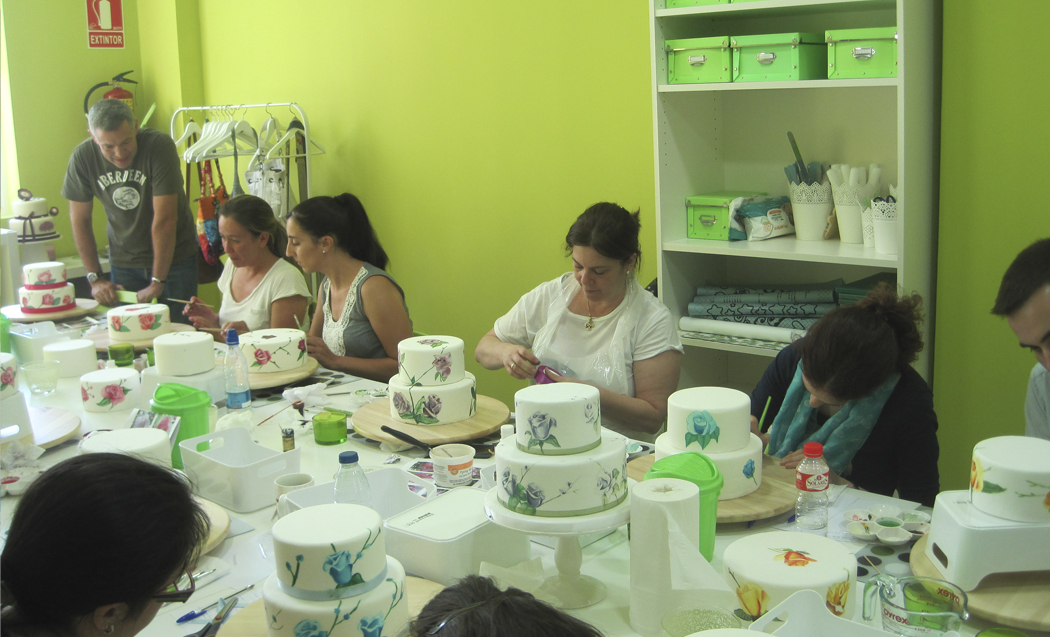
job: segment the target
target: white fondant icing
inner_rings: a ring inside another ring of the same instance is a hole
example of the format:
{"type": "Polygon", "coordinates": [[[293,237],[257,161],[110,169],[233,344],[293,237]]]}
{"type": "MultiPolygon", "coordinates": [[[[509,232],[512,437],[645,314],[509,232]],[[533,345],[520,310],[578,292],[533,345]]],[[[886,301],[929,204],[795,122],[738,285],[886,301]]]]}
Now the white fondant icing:
{"type": "Polygon", "coordinates": [[[66,284],[60,287],[48,289],[29,289],[21,286],[18,291],[20,302],[20,307],[24,310],[43,310],[39,313],[66,311],[64,310],[71,309],[70,305],[75,305],[75,290],[73,284],[66,284]]]}
{"type": "Polygon", "coordinates": [[[534,385],[518,391],[515,395],[515,411],[517,419],[516,438],[519,448],[535,454],[550,455],[565,455],[592,448],[601,442],[600,395],[596,387],[579,383],[553,383],[555,384],[534,385]]]}
{"type": "Polygon", "coordinates": [[[273,328],[249,332],[240,336],[240,347],[248,362],[250,373],[273,373],[293,370],[305,365],[307,361],[307,354],[305,334],[302,330],[282,328],[273,328]]]}
{"type": "Polygon", "coordinates": [[[748,444],[750,432],[750,399],[748,395],[737,390],[719,387],[694,387],[677,391],[668,398],[668,420],[667,431],[674,446],[683,451],[697,451],[708,455],[738,450],[748,444]]]}
{"type": "Polygon", "coordinates": [[[55,360],[59,362],[59,375],[63,378],[79,377],[97,369],[98,358],[95,343],[87,339],[76,339],[48,344],[43,347],[43,356],[45,360],[55,360]]]}
{"type": "Polygon", "coordinates": [[[421,425],[435,425],[448,424],[468,419],[476,414],[476,381],[473,374],[465,371],[464,378],[457,382],[440,386],[431,385],[417,386],[410,386],[402,384],[399,376],[392,377],[389,382],[390,404],[390,414],[392,418],[403,422],[421,425]]]}
{"type": "Polygon", "coordinates": [[[290,596],[282,590],[278,572],[268,577],[263,587],[263,595],[268,637],[317,637],[324,634],[334,637],[377,637],[384,635],[391,637],[398,635],[409,621],[405,588],[405,570],[395,558],[385,556],[386,576],[377,587],[364,594],[330,601],[307,601],[290,596]]]}
{"type": "Polygon", "coordinates": [[[27,264],[23,266],[23,284],[27,286],[49,285],[67,282],[67,269],[64,263],[56,261],[27,264]]]}
{"type": "Polygon", "coordinates": [[[671,432],[658,436],[655,445],[656,460],[680,453],[695,453],[706,456],[712,460],[721,473],[724,482],[718,500],[727,500],[745,496],[757,490],[761,484],[763,447],[760,437],[750,433],[750,441],[742,449],[723,453],[702,453],[691,450],[687,452],[674,446],[671,432]]]}
{"type": "Polygon", "coordinates": [[[1045,523],[1050,522],[1050,441],[1038,438],[1019,436],[1002,436],[981,441],[974,447],[971,468],[970,495],[973,506],[987,514],[1004,519],[1021,522],[1045,523]]]}
{"type": "Polygon", "coordinates": [[[464,378],[465,371],[464,362],[464,342],[455,336],[429,335],[404,339],[398,345],[398,383],[404,386],[410,386],[418,384],[426,386],[447,385],[459,382],[464,378]]]}
{"type": "Polygon", "coordinates": [[[627,494],[626,457],[625,438],[603,431],[601,444],[595,448],[578,454],[558,456],[545,456],[525,452],[519,449],[514,438],[505,438],[496,446],[497,488],[499,501],[507,508],[522,514],[546,517],[565,517],[598,512],[618,505],[627,494]]]}
{"type": "Polygon", "coordinates": [[[6,398],[18,392],[17,379],[17,375],[18,367],[13,354],[0,352],[0,398],[6,398]]]}
{"type": "Polygon", "coordinates": [[[108,368],[91,372],[80,377],[82,406],[86,412],[108,412],[129,410],[139,404],[140,377],[133,367],[127,368],[108,368]]]}
{"type": "Polygon", "coordinates": [[[11,203],[14,217],[8,221],[8,228],[17,233],[19,241],[31,241],[58,238],[54,217],[52,216],[46,198],[34,197],[28,200],[16,199],[11,203]]]}
{"type": "Polygon", "coordinates": [[[173,332],[159,336],[153,341],[154,356],[158,374],[169,376],[188,376],[207,372],[215,368],[214,340],[208,333],[183,331],[184,332],[173,332]]]}
{"type": "Polygon", "coordinates": [[[171,331],[170,309],[166,304],[144,304],[125,305],[107,311],[107,319],[110,339],[119,342],[149,340],[171,331]]]}
{"type": "Polygon", "coordinates": [[[743,537],[727,547],[723,555],[723,576],[730,589],[736,592],[738,604],[737,615],[757,618],[799,590],[814,590],[825,598],[827,608],[836,615],[852,618],[854,601],[864,592],[857,589],[856,580],[857,563],[854,554],[843,545],[825,537],[800,532],[768,532],[743,537]]]}

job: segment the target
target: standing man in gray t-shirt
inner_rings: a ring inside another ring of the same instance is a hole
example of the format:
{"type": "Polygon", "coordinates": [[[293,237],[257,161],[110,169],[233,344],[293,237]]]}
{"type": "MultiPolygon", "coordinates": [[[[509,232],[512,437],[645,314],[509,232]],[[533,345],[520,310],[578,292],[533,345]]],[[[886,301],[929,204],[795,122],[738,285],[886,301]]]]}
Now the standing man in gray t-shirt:
{"type": "MultiPolygon", "coordinates": [[[[197,293],[197,239],[194,221],[188,204],[181,172],[181,161],[170,137],[153,129],[140,129],[129,106],[120,100],[105,99],[96,103],[88,113],[90,137],[75,148],[70,159],[61,194],[70,201],[70,214],[76,247],[87,271],[93,297],[106,306],[117,305],[116,289],[136,290],[139,302],[171,298],[189,299],[197,293]],[[110,248],[111,280],[103,280],[91,218],[94,197],[101,201],[107,216],[107,235],[110,248]]],[[[186,322],[179,303],[170,303],[172,320],[186,322]]]]}

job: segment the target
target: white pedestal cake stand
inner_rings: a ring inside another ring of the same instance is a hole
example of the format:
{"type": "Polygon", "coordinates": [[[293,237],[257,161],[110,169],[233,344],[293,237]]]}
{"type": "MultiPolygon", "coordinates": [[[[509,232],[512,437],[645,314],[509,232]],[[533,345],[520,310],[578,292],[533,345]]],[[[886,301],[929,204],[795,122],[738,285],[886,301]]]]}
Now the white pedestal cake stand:
{"type": "Polygon", "coordinates": [[[565,609],[575,609],[587,607],[600,602],[606,595],[605,585],[595,578],[581,574],[582,550],[579,541],[579,535],[614,530],[630,521],[630,491],[637,482],[628,480],[628,494],[622,503],[613,508],[598,513],[581,516],[556,518],[531,516],[510,511],[499,502],[497,492],[498,486],[488,490],[485,501],[486,513],[489,519],[500,526],[526,533],[556,537],[555,562],[559,574],[547,579],[536,592],[537,596],[548,600],[557,607],[565,609]]]}

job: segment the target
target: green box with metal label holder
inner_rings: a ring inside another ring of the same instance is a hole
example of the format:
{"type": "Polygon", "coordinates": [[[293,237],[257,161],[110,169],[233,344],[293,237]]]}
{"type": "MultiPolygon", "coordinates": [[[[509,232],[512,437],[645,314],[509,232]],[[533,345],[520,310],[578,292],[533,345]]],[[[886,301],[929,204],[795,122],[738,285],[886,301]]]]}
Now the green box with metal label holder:
{"type": "Polygon", "coordinates": [[[830,30],[825,33],[828,50],[828,79],[884,78],[898,77],[898,41],[896,27],[881,27],[841,30],[830,30]]]}
{"type": "Polygon", "coordinates": [[[745,240],[746,236],[742,230],[734,230],[730,228],[729,209],[730,203],[738,197],[760,196],[765,193],[745,191],[721,191],[712,193],[690,197],[686,197],[687,217],[687,236],[694,239],[731,240],[745,240]]]}
{"type": "Polygon", "coordinates": [[[667,9],[684,7],[701,6],[724,4],[729,4],[731,0],[666,0],[665,5],[667,9]]]}
{"type": "Polygon", "coordinates": [[[664,45],[667,56],[668,84],[706,83],[730,82],[732,78],[730,69],[732,60],[728,36],[673,40],[667,40],[664,45]]]}
{"type": "Polygon", "coordinates": [[[768,81],[794,81],[826,78],[827,50],[823,33],[803,32],[765,35],[739,36],[731,38],[733,58],[733,82],[768,81]]]}

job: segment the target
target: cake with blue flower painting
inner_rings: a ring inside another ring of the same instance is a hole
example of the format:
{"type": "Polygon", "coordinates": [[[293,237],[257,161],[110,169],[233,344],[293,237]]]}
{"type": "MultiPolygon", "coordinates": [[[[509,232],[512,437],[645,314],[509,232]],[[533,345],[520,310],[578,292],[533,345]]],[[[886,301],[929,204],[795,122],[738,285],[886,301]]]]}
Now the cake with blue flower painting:
{"type": "Polygon", "coordinates": [[[278,520],[271,529],[277,570],[265,581],[263,592],[268,634],[272,637],[377,637],[398,635],[408,622],[404,569],[398,561],[386,554],[381,517],[371,508],[349,504],[328,504],[298,510],[278,520]]]}
{"type": "Polygon", "coordinates": [[[657,438],[655,454],[658,460],[666,456],[687,452],[698,453],[710,457],[722,475],[724,483],[718,499],[725,500],[746,496],[760,488],[763,446],[760,438],[750,432],[750,399],[747,394],[733,389],[717,387],[695,387],[677,391],[668,398],[668,410],[667,431],[657,438]]]}
{"type": "Polygon", "coordinates": [[[495,450],[497,473],[500,484],[497,488],[499,502],[508,509],[521,514],[544,517],[569,517],[596,513],[619,505],[627,496],[626,453],[625,438],[601,429],[599,390],[595,387],[579,383],[533,385],[515,394],[516,432],[500,441],[495,450]]]}
{"type": "Polygon", "coordinates": [[[477,408],[476,382],[474,375],[464,370],[464,342],[456,336],[418,336],[403,340],[398,345],[398,374],[389,379],[390,417],[404,423],[427,426],[449,424],[469,419],[475,415],[477,408]]]}

